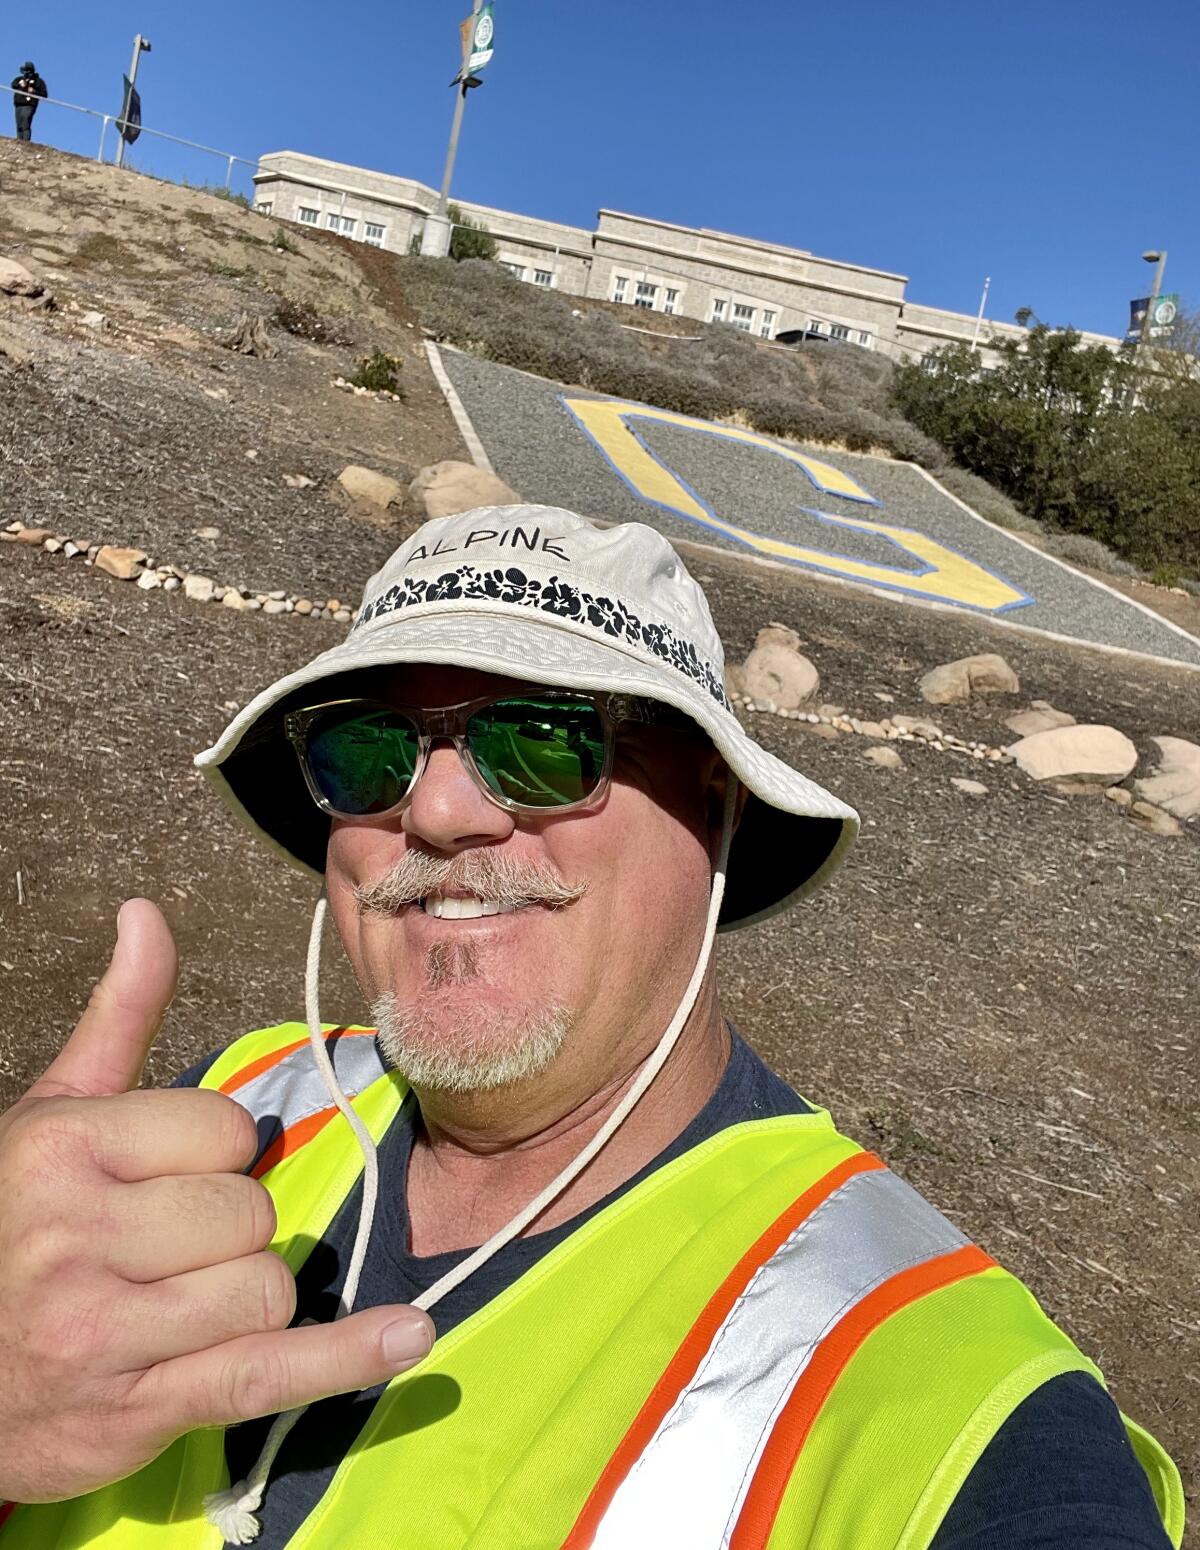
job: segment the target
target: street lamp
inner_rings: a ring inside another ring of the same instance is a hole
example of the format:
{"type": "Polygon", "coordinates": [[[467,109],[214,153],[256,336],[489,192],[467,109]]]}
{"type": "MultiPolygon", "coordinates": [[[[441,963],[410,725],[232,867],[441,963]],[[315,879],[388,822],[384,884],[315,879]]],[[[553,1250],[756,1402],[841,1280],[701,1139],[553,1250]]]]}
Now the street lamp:
{"type": "Polygon", "coordinates": [[[128,79],[129,86],[122,109],[122,121],[117,122],[118,144],[115,164],[119,167],[123,165],[125,148],[127,143],[125,133],[127,126],[124,117],[132,102],[141,53],[152,51],[152,44],[138,33],[134,38],[132,60],[128,79]]]}
{"type": "Polygon", "coordinates": [[[1135,353],[1135,365],[1140,367],[1145,348],[1149,337],[1156,306],[1161,290],[1163,275],[1168,254],[1165,249],[1160,251],[1156,250],[1148,250],[1142,253],[1143,261],[1157,265],[1151,294],[1142,321],[1137,349],[1135,353]]]}

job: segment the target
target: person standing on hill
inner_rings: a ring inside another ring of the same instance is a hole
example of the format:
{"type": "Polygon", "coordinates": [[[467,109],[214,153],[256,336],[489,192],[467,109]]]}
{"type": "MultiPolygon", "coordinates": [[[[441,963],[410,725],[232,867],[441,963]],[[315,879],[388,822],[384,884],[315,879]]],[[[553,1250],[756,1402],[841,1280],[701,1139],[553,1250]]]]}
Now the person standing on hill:
{"type": "Polygon", "coordinates": [[[32,139],[32,122],[40,99],[46,98],[48,94],[46,85],[32,61],[26,61],[22,66],[19,75],[12,80],[12,84],[17,140],[28,142],[32,139]]]}

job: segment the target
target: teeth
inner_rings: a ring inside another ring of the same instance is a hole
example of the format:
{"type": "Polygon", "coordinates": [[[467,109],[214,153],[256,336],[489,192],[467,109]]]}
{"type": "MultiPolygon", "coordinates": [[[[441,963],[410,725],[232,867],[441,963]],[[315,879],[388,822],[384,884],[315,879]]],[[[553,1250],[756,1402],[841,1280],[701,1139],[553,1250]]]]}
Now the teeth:
{"type": "Polygon", "coordinates": [[[519,906],[474,898],[444,897],[434,893],[423,901],[424,912],[430,917],[442,919],[468,919],[514,912],[519,906]]]}

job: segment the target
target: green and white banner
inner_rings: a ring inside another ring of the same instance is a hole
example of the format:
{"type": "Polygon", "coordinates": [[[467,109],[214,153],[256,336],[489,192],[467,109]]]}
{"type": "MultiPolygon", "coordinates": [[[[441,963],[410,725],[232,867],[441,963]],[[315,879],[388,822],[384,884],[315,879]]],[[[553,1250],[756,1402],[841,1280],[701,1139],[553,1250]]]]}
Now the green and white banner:
{"type": "Polygon", "coordinates": [[[494,19],[492,2],[488,0],[475,19],[474,30],[466,64],[467,73],[473,73],[485,67],[491,59],[494,51],[494,19]]]}

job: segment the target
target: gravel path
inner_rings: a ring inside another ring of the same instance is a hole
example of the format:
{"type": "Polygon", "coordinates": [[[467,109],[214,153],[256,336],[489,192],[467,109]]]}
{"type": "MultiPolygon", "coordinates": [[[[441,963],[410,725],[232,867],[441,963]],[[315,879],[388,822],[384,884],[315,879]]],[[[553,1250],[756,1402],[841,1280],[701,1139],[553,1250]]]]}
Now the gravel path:
{"type": "MultiPolygon", "coordinates": [[[[1165,621],[971,515],[913,466],[818,447],[815,457],[852,477],[881,504],[876,507],[817,490],[796,465],[763,449],[679,426],[639,419],[636,432],[643,444],[722,520],[760,534],[831,554],[830,571],[841,571],[835,556],[909,572],[894,578],[894,589],[903,594],[926,567],[880,533],[823,522],[816,512],[915,530],[971,561],[1024,596],[991,616],[1083,642],[1113,646],[1200,666],[1200,641],[1176,631],[1165,621]]],[[[561,400],[600,398],[448,349],[442,359],[498,473],[530,500],[566,506],[606,520],[637,520],[653,525],[671,537],[697,540],[741,553],[745,546],[702,522],[638,496],[561,400]]]]}

